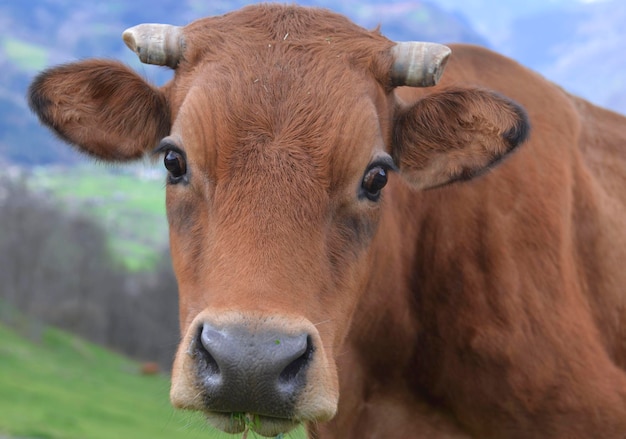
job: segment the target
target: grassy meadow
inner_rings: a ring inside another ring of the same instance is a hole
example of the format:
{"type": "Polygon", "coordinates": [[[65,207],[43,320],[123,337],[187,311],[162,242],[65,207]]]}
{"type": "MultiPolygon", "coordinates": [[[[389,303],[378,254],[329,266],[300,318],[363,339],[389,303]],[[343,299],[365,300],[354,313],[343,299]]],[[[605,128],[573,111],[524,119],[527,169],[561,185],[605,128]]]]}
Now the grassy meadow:
{"type": "Polygon", "coordinates": [[[4,326],[0,327],[0,433],[17,437],[73,439],[86,438],[98,439],[127,438],[135,439],[214,438],[220,437],[211,433],[201,417],[183,412],[175,412],[168,404],[168,378],[158,375],[144,376],[139,373],[139,366],[131,361],[57,330],[45,328],[36,342],[27,340],[4,326]]]}
{"type": "MultiPolygon", "coordinates": [[[[59,439],[226,439],[238,437],[218,432],[208,426],[200,414],[172,410],[168,400],[169,378],[161,375],[140,375],[138,364],[61,331],[43,328],[33,342],[0,324],[0,437],[59,439]]],[[[302,429],[283,437],[294,439],[304,439],[302,429]]],[[[248,438],[258,438],[257,434],[249,433],[248,438]]]]}

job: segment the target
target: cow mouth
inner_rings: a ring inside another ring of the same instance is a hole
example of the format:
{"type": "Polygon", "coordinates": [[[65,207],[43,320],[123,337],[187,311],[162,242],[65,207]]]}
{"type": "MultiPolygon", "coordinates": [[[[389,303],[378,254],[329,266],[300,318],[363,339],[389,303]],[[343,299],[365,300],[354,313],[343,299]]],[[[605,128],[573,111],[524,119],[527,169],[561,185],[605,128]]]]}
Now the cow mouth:
{"type": "Polygon", "coordinates": [[[268,437],[274,437],[289,432],[301,424],[301,422],[291,419],[266,416],[251,413],[235,412],[228,413],[218,412],[204,412],[208,422],[216,428],[230,434],[239,434],[247,431],[251,431],[261,436],[268,437]]]}

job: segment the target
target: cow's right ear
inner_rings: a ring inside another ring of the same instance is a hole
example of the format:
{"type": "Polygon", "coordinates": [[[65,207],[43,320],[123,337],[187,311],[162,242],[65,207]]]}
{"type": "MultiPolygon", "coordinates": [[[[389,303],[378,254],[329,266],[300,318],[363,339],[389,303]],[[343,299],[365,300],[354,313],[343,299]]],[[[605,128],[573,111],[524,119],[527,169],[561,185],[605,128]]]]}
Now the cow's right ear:
{"type": "Polygon", "coordinates": [[[394,125],[393,157],[405,179],[418,189],[426,189],[445,185],[455,181],[471,179],[485,172],[498,163],[527,139],[530,129],[527,113],[521,106],[507,98],[491,91],[479,89],[449,89],[428,95],[409,106],[399,110],[394,125]]]}
{"type": "Polygon", "coordinates": [[[150,85],[132,70],[118,62],[105,60],[86,60],[49,69],[37,76],[29,88],[28,97],[30,106],[42,122],[56,132],[60,138],[76,146],[82,151],[105,161],[125,161],[141,157],[148,150],[155,147],[162,138],[168,135],[171,127],[169,107],[165,95],[157,88],[150,85]]]}

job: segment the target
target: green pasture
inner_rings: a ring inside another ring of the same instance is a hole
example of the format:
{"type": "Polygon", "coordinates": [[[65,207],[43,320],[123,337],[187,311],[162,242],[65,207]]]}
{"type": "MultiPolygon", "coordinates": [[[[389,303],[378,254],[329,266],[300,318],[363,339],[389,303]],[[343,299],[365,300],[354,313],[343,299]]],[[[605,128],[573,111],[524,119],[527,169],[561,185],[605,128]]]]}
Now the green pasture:
{"type": "Polygon", "coordinates": [[[43,330],[39,342],[28,341],[0,325],[0,432],[18,437],[39,438],[91,438],[95,439],[128,438],[141,439],[218,437],[211,434],[201,418],[187,413],[176,413],[168,405],[168,379],[162,376],[141,376],[136,364],[101,348],[86,343],[77,338],[53,329],[43,330]]]}
{"type": "MultiPolygon", "coordinates": [[[[0,437],[39,439],[189,439],[193,438],[214,439],[226,439],[238,437],[218,432],[208,426],[199,414],[172,410],[168,401],[169,379],[165,376],[156,375],[148,376],[141,375],[137,364],[111,352],[55,329],[42,329],[34,342],[21,336],[0,324],[0,437]]],[[[304,439],[302,429],[284,436],[293,439],[304,439]]],[[[260,438],[252,431],[247,438],[260,438]]]]}

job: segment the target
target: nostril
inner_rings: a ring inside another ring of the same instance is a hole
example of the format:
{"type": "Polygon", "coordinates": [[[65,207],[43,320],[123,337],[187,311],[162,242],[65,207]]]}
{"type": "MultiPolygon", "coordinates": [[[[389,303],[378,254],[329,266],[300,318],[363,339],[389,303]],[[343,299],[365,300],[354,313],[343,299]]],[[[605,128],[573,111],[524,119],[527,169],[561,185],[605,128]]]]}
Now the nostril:
{"type": "Polygon", "coordinates": [[[195,348],[193,353],[197,359],[196,363],[201,376],[208,377],[219,374],[220,370],[219,366],[212,353],[212,345],[216,343],[216,339],[219,338],[219,333],[209,326],[204,325],[199,328],[195,344],[195,348]]]}
{"type": "Polygon", "coordinates": [[[303,353],[285,367],[279,376],[279,382],[282,384],[289,384],[295,382],[300,372],[306,368],[312,358],[314,350],[311,337],[307,335],[306,342],[306,347],[303,353]]]}

